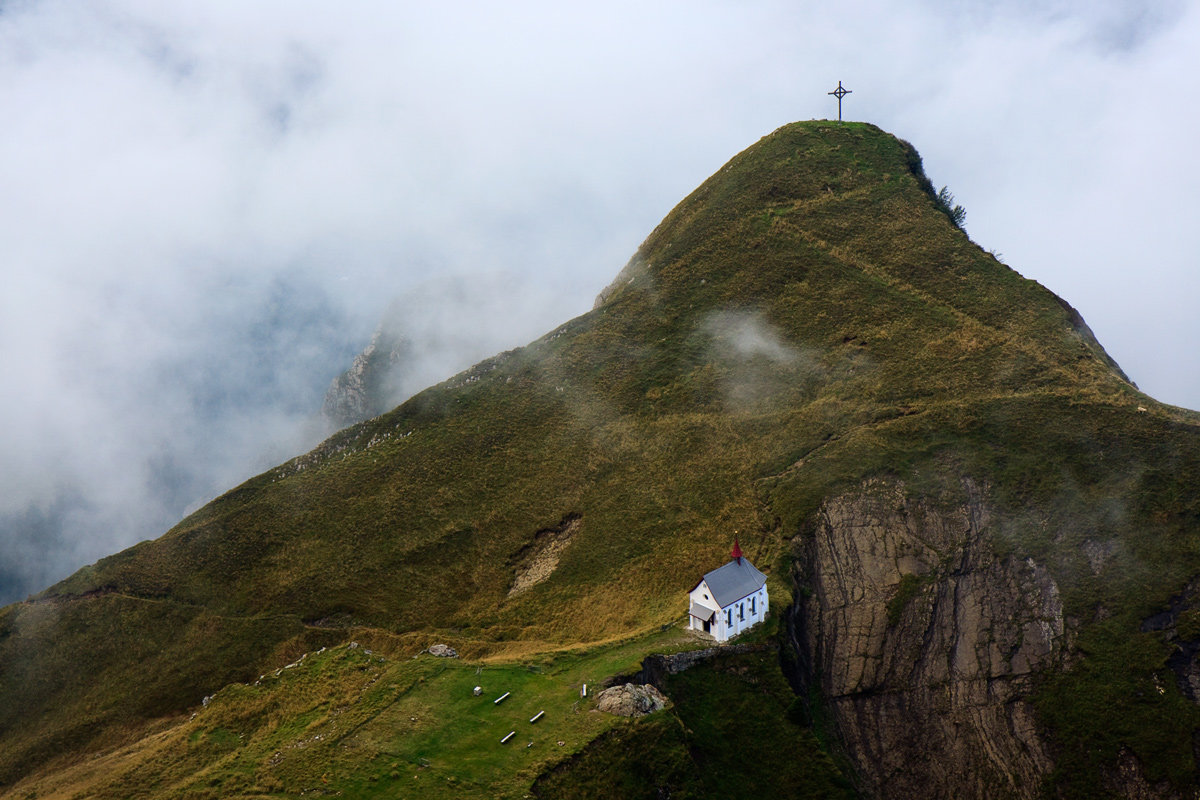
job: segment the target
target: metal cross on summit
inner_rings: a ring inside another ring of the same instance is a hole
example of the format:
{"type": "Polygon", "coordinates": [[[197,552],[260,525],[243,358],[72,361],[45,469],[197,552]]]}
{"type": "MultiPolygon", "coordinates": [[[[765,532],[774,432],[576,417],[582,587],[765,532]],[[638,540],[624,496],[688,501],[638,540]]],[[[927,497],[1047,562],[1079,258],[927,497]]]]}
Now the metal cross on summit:
{"type": "Polygon", "coordinates": [[[844,96],[853,92],[844,88],[843,87],[840,79],[836,90],[827,93],[827,94],[836,96],[838,100],[838,119],[840,123],[842,120],[842,100],[844,96]]]}

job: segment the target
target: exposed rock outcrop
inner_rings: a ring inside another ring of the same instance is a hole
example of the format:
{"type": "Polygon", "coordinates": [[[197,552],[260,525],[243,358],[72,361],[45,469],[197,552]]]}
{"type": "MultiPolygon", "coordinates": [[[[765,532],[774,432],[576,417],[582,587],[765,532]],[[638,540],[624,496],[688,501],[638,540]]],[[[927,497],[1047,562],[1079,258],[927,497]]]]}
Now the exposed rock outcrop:
{"type": "Polygon", "coordinates": [[[1105,787],[1113,796],[1131,800],[1182,800],[1186,797],[1190,800],[1200,795],[1200,789],[1187,796],[1174,790],[1167,781],[1152,783],[1146,776],[1143,766],[1132,751],[1124,746],[1119,752],[1116,767],[1106,776],[1105,787]]]}
{"type": "Polygon", "coordinates": [[[373,417],[389,409],[398,401],[401,382],[404,376],[406,363],[411,357],[411,344],[396,329],[389,317],[380,326],[363,352],[356,356],[348,369],[333,380],[324,398],[322,416],[336,428],[341,428],[373,417]]]}
{"type": "Polygon", "coordinates": [[[390,302],[367,348],[355,357],[350,367],[333,381],[326,394],[321,414],[335,428],[342,428],[385,413],[423,389],[443,381],[475,364],[475,368],[460,377],[464,382],[449,384],[455,388],[480,379],[499,361],[493,358],[495,342],[509,340],[514,298],[510,280],[503,275],[466,277],[450,275],[433,277],[390,302]]]}
{"type": "Polygon", "coordinates": [[[1049,572],[1033,561],[999,556],[991,546],[988,508],[978,487],[966,480],[959,503],[914,499],[899,483],[876,480],[824,504],[797,563],[805,565],[797,576],[802,588],[792,612],[791,629],[806,679],[819,681],[841,739],[858,772],[865,795],[882,798],[1034,798],[1053,764],[1028,700],[1035,673],[1059,660],[1068,641],[1058,589],[1049,572]]]}
{"type": "Polygon", "coordinates": [[[597,709],[610,714],[632,717],[643,716],[660,710],[666,706],[667,699],[655,686],[648,684],[640,685],[628,683],[606,689],[597,696],[597,709]]]}

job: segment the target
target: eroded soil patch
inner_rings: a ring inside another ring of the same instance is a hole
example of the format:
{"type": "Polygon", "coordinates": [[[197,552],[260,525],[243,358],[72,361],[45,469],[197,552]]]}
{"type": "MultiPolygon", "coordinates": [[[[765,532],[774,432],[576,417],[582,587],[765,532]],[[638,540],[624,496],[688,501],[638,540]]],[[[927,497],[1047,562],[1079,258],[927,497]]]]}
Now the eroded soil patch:
{"type": "Polygon", "coordinates": [[[557,526],[540,530],[535,535],[534,540],[515,554],[513,560],[517,566],[513,583],[508,593],[509,598],[519,594],[548,578],[557,567],[561,556],[581,526],[581,517],[578,513],[567,514],[557,526]]]}

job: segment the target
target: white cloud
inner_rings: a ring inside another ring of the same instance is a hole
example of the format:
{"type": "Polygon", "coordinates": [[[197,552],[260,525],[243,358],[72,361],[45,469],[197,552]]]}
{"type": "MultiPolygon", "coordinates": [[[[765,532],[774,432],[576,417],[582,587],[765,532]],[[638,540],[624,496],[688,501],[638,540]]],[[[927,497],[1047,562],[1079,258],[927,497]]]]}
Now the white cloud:
{"type": "Polygon", "coordinates": [[[1169,402],[1200,407],[1200,373],[1186,344],[1197,339],[1195,252],[1200,161],[1192,157],[1200,15],[1195,3],[980,2],[895,4],[858,0],[826,9],[788,2],[565,5],[547,2],[458,6],[401,3],[217,2],[178,5],[143,0],[25,1],[0,5],[0,252],[5,288],[0,297],[1,517],[38,512],[71,518],[45,580],[163,529],[191,503],[308,444],[302,423],[332,376],[363,343],[389,300],[422,287],[481,279],[491,293],[484,313],[446,313],[493,350],[516,346],[584,310],[668,209],[736,152],[785,122],[837,113],[829,89],[845,81],[847,119],[868,119],[917,145],[933,180],[965,204],[972,238],[1078,306],[1108,350],[1147,392],[1169,402]]]}

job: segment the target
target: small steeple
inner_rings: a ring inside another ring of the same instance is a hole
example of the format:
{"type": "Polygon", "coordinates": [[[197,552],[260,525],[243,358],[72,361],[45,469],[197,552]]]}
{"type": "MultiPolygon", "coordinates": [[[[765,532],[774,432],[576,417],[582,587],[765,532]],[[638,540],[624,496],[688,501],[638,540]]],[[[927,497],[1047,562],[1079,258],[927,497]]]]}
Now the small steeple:
{"type": "Polygon", "coordinates": [[[737,536],[735,536],[735,540],[731,554],[731,556],[740,566],[743,553],[742,555],[737,536]]]}

